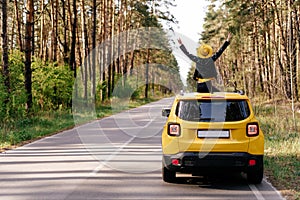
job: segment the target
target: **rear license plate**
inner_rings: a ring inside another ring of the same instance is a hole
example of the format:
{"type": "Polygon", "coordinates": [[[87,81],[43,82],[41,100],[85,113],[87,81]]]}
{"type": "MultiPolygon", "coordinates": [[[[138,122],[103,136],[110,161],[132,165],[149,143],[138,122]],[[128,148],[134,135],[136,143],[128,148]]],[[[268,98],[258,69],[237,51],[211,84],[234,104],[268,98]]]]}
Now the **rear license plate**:
{"type": "Polygon", "coordinates": [[[230,137],[230,133],[229,130],[198,130],[198,138],[228,138],[230,137]]]}

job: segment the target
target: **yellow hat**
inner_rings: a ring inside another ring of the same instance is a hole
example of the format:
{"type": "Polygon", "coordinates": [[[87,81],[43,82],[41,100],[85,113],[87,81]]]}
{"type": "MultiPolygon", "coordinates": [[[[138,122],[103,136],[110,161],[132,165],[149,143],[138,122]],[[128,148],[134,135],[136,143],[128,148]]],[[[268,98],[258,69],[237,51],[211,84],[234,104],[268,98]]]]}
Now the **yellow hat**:
{"type": "Polygon", "coordinates": [[[202,44],[197,50],[198,56],[202,58],[208,58],[212,56],[213,52],[213,51],[212,47],[206,44],[202,44]]]}

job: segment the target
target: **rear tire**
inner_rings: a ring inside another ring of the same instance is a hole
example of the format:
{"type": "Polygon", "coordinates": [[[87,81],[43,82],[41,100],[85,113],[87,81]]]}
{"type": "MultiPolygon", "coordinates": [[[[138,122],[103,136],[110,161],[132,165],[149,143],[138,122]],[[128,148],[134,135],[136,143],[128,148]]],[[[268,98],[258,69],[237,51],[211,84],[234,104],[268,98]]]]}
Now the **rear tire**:
{"type": "Polygon", "coordinates": [[[165,167],[163,167],[162,171],[162,175],[163,181],[170,183],[174,183],[176,180],[176,172],[171,171],[165,167]]]}
{"type": "Polygon", "coordinates": [[[247,173],[247,181],[250,183],[255,184],[259,184],[261,183],[263,179],[263,175],[264,171],[263,166],[261,166],[255,169],[249,170],[247,173]]]}

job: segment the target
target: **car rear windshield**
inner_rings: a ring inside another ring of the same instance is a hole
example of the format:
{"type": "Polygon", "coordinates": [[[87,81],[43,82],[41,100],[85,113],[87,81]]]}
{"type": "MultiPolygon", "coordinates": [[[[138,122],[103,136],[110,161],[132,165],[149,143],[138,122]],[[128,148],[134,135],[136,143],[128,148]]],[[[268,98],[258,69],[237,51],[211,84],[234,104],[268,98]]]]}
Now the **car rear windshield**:
{"type": "Polygon", "coordinates": [[[249,106],[246,100],[180,100],[177,106],[176,114],[179,118],[185,120],[189,121],[206,122],[225,122],[240,121],[246,119],[250,114],[249,106]]]}

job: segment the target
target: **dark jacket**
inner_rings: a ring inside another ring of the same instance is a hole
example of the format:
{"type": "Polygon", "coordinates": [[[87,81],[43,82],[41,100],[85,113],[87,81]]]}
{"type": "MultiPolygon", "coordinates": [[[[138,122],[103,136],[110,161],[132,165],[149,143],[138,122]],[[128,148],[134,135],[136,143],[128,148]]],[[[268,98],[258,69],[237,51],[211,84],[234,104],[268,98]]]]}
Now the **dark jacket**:
{"type": "Polygon", "coordinates": [[[196,69],[194,73],[193,79],[196,80],[199,78],[216,78],[217,76],[216,67],[215,69],[214,61],[216,61],[221,55],[228,46],[231,43],[227,41],[224,42],[224,43],[218,51],[213,55],[209,58],[201,58],[197,56],[190,54],[187,50],[183,44],[180,47],[180,48],[186,56],[196,63],[196,69]]]}

